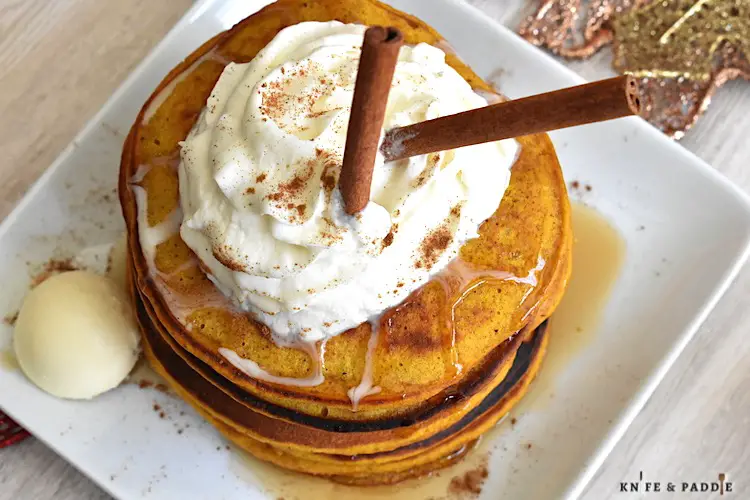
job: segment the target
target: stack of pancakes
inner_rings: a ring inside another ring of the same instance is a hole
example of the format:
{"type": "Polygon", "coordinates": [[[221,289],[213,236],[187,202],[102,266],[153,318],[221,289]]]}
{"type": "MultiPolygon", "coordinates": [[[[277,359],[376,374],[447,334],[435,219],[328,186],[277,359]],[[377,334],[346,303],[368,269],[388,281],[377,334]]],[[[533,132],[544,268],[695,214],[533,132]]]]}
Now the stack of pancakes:
{"type": "MultiPolygon", "coordinates": [[[[407,43],[425,42],[442,46],[442,37],[421,21],[373,0],[308,2],[280,0],[210,40],[169,73],[142,109],[124,145],[119,185],[121,203],[128,230],[130,287],[142,330],[145,353],[153,368],[168,380],[176,392],[237,445],[260,458],[283,467],[352,484],[384,484],[423,474],[454,462],[523,395],[539,367],[547,340],[546,321],[561,299],[570,272],[571,232],[567,192],[553,147],[546,134],[520,138],[521,152],[513,167],[510,184],[497,212],[480,227],[480,236],[462,247],[459,259],[399,305],[370,322],[313,346],[279,346],[268,329],[232,304],[206,276],[203,265],[179,237],[180,210],[178,168],[179,144],[192,128],[226,63],[250,61],[282,28],[299,22],[338,20],[347,23],[395,26],[403,32],[407,43]],[[251,378],[220,355],[222,348],[231,349],[265,375],[251,378]],[[364,396],[353,404],[349,395],[356,386],[364,396]]],[[[452,54],[447,61],[478,91],[490,93],[494,91],[452,54]]]]}

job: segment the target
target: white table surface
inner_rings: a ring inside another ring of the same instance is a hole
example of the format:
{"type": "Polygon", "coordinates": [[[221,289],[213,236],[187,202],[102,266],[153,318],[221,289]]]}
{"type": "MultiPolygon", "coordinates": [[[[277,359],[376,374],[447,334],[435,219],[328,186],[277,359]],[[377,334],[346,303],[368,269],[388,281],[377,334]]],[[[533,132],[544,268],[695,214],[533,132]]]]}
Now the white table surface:
{"type": "MultiPolygon", "coordinates": [[[[190,6],[192,0],[121,0],[115,3],[98,0],[0,0],[0,217],[5,217],[29,186],[53,160],[138,63],[190,6]]],[[[610,498],[677,498],[675,494],[619,493],[620,481],[635,481],[643,471],[644,481],[713,481],[721,471],[734,483],[735,492],[726,498],[750,498],[750,342],[746,341],[750,326],[750,266],[744,270],[674,366],[582,496],[587,500],[610,498]]],[[[736,80],[719,91],[704,119],[680,142],[746,190],[750,190],[750,83],[736,80]]],[[[23,499],[96,499],[110,497],[34,438],[0,451],[0,500],[23,499]]],[[[522,0],[469,0],[504,25],[514,28],[531,7],[522,0]]],[[[607,50],[589,60],[569,64],[585,78],[594,79],[611,75],[607,50]]],[[[717,493],[689,495],[689,498],[719,498],[717,493]]]]}

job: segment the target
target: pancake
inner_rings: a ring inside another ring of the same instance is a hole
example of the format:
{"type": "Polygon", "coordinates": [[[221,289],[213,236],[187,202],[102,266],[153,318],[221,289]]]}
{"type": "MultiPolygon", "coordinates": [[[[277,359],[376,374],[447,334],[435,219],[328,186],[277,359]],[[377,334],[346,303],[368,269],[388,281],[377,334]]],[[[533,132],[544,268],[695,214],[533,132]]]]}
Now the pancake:
{"type": "MultiPolygon", "coordinates": [[[[138,309],[147,357],[178,393],[234,443],[258,457],[284,467],[355,484],[382,484],[422,474],[457,460],[477,436],[496,422],[524,393],[540,364],[548,334],[545,322],[562,297],[571,269],[570,209],[564,182],[551,140],[543,134],[519,138],[520,152],[512,169],[510,182],[499,208],[479,229],[480,236],[461,247],[459,258],[397,306],[370,321],[314,346],[278,346],[268,328],[233,305],[204,273],[204,266],[179,237],[179,144],[192,128],[226,63],[250,61],[283,27],[305,21],[328,21],[395,26],[403,32],[406,43],[424,42],[447,48],[439,34],[419,20],[374,0],[352,2],[279,0],[204,44],[168,74],[142,108],[124,145],[119,182],[119,194],[128,233],[132,295],[138,309]],[[269,373],[264,381],[244,374],[218,353],[220,348],[230,349],[269,373]],[[381,390],[360,400],[354,409],[347,391],[365,381],[381,390]],[[365,380],[365,366],[371,366],[371,380],[365,380]]],[[[446,59],[478,92],[501,98],[452,53],[446,59]]]]}

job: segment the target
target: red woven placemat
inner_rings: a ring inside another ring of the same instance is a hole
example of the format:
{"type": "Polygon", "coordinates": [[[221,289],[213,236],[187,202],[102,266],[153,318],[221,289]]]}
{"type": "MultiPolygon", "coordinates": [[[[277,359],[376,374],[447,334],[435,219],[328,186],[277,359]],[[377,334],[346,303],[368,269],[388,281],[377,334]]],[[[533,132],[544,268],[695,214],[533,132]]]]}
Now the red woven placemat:
{"type": "Polygon", "coordinates": [[[29,432],[20,426],[8,416],[1,412],[0,413],[0,448],[6,447],[21,441],[30,436],[29,432]]]}

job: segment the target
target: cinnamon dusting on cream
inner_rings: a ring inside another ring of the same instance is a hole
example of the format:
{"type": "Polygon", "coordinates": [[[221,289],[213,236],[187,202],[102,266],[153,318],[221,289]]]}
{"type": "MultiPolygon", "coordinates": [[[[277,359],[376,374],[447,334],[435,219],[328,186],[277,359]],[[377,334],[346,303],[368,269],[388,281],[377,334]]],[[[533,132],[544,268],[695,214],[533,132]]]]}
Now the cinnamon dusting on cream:
{"type": "Polygon", "coordinates": [[[448,247],[451,243],[453,239],[453,234],[447,224],[444,224],[439,227],[427,235],[419,249],[419,257],[418,264],[422,267],[430,269],[436,264],[442,254],[448,247]]]}

